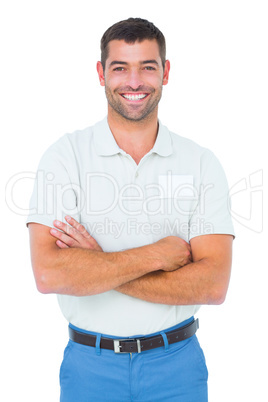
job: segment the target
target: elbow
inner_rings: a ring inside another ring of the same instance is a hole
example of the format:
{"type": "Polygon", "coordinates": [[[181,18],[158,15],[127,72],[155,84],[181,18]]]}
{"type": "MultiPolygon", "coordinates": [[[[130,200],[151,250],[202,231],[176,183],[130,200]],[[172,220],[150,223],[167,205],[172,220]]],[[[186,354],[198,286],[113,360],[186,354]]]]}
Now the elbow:
{"type": "Polygon", "coordinates": [[[51,287],[47,281],[44,275],[40,275],[40,277],[36,278],[36,286],[38,291],[43,294],[49,294],[54,293],[51,287]]]}
{"type": "MultiPolygon", "coordinates": [[[[49,294],[56,293],[53,284],[52,278],[55,277],[51,268],[40,266],[35,266],[33,267],[35,279],[37,289],[40,293],[45,294],[49,294]]],[[[55,278],[54,281],[55,283],[55,278]]]]}
{"type": "Polygon", "coordinates": [[[221,294],[217,295],[217,296],[213,298],[212,303],[209,303],[215,305],[220,305],[224,303],[226,298],[226,294],[221,294]]]}
{"type": "Polygon", "coordinates": [[[38,291],[43,294],[52,294],[59,293],[59,287],[63,280],[63,274],[62,265],[59,258],[58,259],[58,254],[54,253],[50,253],[49,255],[42,255],[42,257],[36,258],[32,258],[32,265],[36,286],[38,291]]]}
{"type": "Polygon", "coordinates": [[[221,305],[225,302],[228,290],[230,278],[230,269],[228,266],[228,269],[221,269],[219,273],[211,277],[209,290],[209,296],[210,300],[209,304],[217,305],[221,305]]]}
{"type": "Polygon", "coordinates": [[[210,292],[209,293],[209,299],[208,304],[215,305],[220,305],[224,303],[226,298],[227,292],[227,288],[222,286],[215,286],[213,287],[212,287],[210,292]]]}
{"type": "Polygon", "coordinates": [[[36,285],[38,291],[43,294],[49,294],[54,293],[51,286],[48,281],[45,274],[39,274],[39,275],[35,277],[36,285]]]}

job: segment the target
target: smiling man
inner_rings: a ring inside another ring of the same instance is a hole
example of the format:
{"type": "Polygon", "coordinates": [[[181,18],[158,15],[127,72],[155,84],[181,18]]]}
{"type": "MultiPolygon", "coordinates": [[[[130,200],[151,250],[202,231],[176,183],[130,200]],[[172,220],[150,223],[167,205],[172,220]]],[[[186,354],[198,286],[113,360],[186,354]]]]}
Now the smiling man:
{"type": "Polygon", "coordinates": [[[40,162],[27,222],[30,233],[32,265],[39,292],[57,294],[60,307],[69,324],[70,340],[66,348],[60,373],[61,391],[61,402],[154,401],[207,402],[207,369],[205,359],[195,334],[199,325],[194,316],[202,304],[219,304],[224,301],[228,287],[231,267],[233,229],[228,208],[228,188],[224,173],[217,159],[211,151],[171,132],[158,119],[158,104],[161,98],[163,85],[168,84],[170,64],[166,57],[165,39],[161,31],[148,21],[138,18],[131,18],[113,25],[104,34],[101,41],[101,61],[96,64],[100,84],[104,86],[108,104],[108,113],[105,119],[94,126],[62,137],[46,151],[40,162]]]}
{"type": "Polygon", "coordinates": [[[112,40],[109,44],[109,55],[107,61],[106,73],[104,78],[103,64],[100,61],[97,65],[101,85],[105,85],[106,96],[109,104],[111,118],[114,117],[117,121],[118,115],[128,120],[136,121],[142,121],[150,116],[155,118],[157,113],[157,106],[160,100],[162,93],[162,85],[168,81],[169,65],[169,61],[166,61],[164,65],[162,64],[159,52],[158,42],[146,39],[144,41],[136,43],[126,47],[124,40],[112,40]]]}

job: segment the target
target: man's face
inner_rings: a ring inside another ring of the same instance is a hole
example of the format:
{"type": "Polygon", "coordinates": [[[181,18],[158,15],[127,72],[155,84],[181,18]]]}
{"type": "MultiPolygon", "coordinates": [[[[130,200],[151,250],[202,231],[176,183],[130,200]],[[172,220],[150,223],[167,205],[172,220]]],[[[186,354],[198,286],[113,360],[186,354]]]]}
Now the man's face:
{"type": "Polygon", "coordinates": [[[105,72],[103,72],[102,66],[99,61],[97,67],[101,85],[105,85],[105,90],[108,103],[108,111],[115,113],[130,121],[140,121],[148,117],[153,113],[157,114],[157,106],[161,98],[162,92],[162,86],[168,83],[169,61],[166,62],[165,70],[163,70],[162,62],[160,57],[158,44],[156,40],[146,40],[132,44],[128,44],[122,40],[114,40],[109,43],[109,54],[106,61],[105,72]]]}

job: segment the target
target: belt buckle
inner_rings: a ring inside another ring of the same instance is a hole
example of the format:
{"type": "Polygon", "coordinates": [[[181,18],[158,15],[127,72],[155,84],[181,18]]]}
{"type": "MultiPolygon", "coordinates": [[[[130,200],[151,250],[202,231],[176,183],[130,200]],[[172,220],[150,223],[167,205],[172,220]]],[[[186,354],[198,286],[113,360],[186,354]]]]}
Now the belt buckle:
{"type": "Polygon", "coordinates": [[[120,342],[124,341],[125,342],[136,342],[137,344],[137,353],[141,353],[141,347],[140,340],[138,339],[131,339],[127,338],[129,339],[117,339],[113,340],[114,346],[114,352],[118,354],[123,353],[130,353],[132,352],[127,352],[121,351],[122,345],[121,347],[120,342]]]}

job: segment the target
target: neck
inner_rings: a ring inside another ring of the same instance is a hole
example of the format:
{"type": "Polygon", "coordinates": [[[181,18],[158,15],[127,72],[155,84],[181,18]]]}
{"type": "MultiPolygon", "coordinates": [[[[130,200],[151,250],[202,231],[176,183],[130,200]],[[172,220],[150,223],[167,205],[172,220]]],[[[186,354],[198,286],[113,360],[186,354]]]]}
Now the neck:
{"type": "Polygon", "coordinates": [[[158,126],[157,111],[154,115],[140,121],[131,121],[126,119],[122,117],[118,118],[118,113],[115,117],[112,111],[108,110],[108,123],[111,131],[119,147],[133,158],[137,165],[143,157],[153,148],[157,135],[158,130],[158,126]]]}

